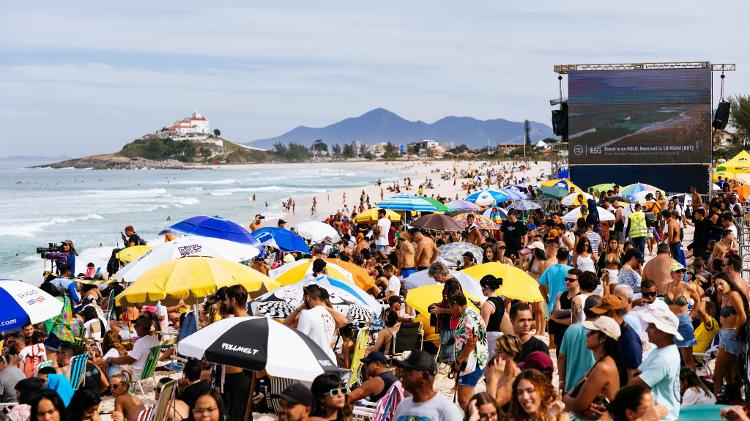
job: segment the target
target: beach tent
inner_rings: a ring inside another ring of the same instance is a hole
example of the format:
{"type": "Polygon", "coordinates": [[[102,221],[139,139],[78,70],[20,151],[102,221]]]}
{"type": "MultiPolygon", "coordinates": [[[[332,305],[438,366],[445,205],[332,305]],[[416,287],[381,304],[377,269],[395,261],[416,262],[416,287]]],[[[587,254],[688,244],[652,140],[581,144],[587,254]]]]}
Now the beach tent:
{"type": "Polygon", "coordinates": [[[750,173],[750,155],[747,151],[743,150],[731,159],[725,163],[718,166],[716,171],[721,171],[739,173],[750,173]]]}

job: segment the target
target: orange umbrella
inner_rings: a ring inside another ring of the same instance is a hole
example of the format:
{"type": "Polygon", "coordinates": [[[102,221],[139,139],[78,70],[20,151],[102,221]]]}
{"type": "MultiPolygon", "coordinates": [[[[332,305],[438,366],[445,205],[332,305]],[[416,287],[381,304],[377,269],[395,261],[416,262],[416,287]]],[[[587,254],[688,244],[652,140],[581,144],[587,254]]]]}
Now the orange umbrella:
{"type": "Polygon", "coordinates": [[[324,261],[337,265],[347,270],[351,273],[356,285],[365,291],[367,291],[375,285],[375,281],[369,274],[367,270],[353,263],[344,261],[339,259],[327,258],[323,258],[324,261]]]}
{"type": "Polygon", "coordinates": [[[734,189],[743,201],[749,196],[750,196],[750,185],[741,185],[739,186],[734,188],[734,189]]]}

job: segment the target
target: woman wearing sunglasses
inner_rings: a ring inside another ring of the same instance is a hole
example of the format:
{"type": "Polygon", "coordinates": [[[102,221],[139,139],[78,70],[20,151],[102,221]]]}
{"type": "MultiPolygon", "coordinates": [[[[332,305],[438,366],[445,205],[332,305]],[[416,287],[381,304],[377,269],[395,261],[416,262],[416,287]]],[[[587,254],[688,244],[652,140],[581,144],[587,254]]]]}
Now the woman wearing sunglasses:
{"type": "Polygon", "coordinates": [[[334,374],[321,374],[312,382],[311,391],[315,399],[312,411],[310,417],[318,417],[327,420],[346,421],[351,419],[351,406],[347,397],[348,390],[342,381],[340,377],[334,374]]]}

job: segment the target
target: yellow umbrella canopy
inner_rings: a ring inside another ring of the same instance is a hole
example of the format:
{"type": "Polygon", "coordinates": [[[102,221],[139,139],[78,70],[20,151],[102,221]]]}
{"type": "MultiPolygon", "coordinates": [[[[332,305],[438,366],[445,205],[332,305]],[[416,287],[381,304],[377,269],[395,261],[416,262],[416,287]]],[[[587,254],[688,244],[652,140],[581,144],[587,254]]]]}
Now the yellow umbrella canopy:
{"type": "Polygon", "coordinates": [[[120,251],[115,255],[117,259],[124,263],[129,263],[137,259],[148,251],[152,250],[152,246],[143,245],[134,246],[125,248],[120,251]]]}
{"type": "Polygon", "coordinates": [[[252,299],[268,291],[278,288],[279,284],[257,271],[244,265],[219,258],[196,256],[189,256],[180,259],[176,259],[162,264],[147,272],[128,287],[116,297],[116,303],[120,305],[141,304],[154,304],[159,301],[166,305],[173,305],[182,300],[189,304],[195,303],[206,297],[213,295],[219,288],[239,284],[244,286],[252,299]]]}
{"type": "Polygon", "coordinates": [[[545,181],[540,184],[541,187],[548,187],[552,186],[557,185],[569,191],[572,187],[574,193],[583,193],[584,191],[579,187],[573,183],[567,178],[559,178],[561,179],[556,179],[545,181]]]}
{"type": "MultiPolygon", "coordinates": [[[[379,208],[371,208],[361,213],[354,218],[354,223],[368,224],[372,224],[378,222],[378,212],[379,208]]],[[[386,209],[386,216],[389,220],[393,222],[397,222],[401,220],[401,215],[394,211],[386,209]]]]}
{"type": "MultiPolygon", "coordinates": [[[[424,315],[429,315],[428,307],[434,303],[438,303],[442,301],[442,296],[443,284],[432,284],[419,287],[409,290],[406,296],[406,303],[416,311],[424,315]]],[[[477,307],[473,303],[474,301],[479,302],[479,299],[473,295],[464,291],[464,295],[467,297],[468,305],[478,311],[477,307]]]]}
{"type": "MultiPolygon", "coordinates": [[[[314,259],[301,259],[292,263],[286,264],[270,271],[269,274],[273,279],[281,285],[290,285],[304,279],[307,275],[312,273],[312,268],[314,259]]],[[[337,264],[331,263],[327,263],[326,268],[329,276],[335,279],[346,281],[352,283],[356,283],[354,277],[350,271],[337,264]]],[[[362,289],[369,289],[370,287],[362,289]]]]}
{"type": "Polygon", "coordinates": [[[478,280],[489,274],[503,279],[503,285],[497,290],[498,294],[514,299],[530,302],[535,302],[542,301],[543,297],[539,289],[539,285],[537,281],[525,272],[513,266],[496,262],[488,262],[462,270],[466,274],[478,280]]]}

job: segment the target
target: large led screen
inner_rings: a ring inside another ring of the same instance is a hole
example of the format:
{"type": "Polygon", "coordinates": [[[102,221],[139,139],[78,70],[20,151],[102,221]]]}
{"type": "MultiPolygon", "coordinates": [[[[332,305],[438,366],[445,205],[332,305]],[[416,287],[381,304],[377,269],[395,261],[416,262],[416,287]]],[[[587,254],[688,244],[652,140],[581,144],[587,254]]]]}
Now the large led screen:
{"type": "Polygon", "coordinates": [[[709,163],[711,158],[711,70],[705,69],[602,71],[583,71],[571,72],[568,77],[569,99],[569,160],[571,164],[647,164],[670,163],[709,163]]]}

